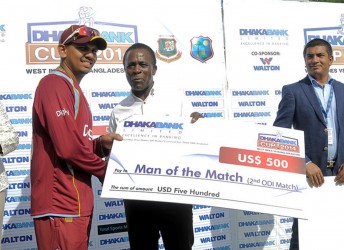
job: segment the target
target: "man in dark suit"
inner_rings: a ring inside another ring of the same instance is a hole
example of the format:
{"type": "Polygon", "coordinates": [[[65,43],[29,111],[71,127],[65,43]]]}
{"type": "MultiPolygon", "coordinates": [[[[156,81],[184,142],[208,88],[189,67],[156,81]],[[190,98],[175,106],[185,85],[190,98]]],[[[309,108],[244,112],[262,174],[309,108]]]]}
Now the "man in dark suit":
{"type": "MultiPolygon", "coordinates": [[[[274,122],[274,126],[297,129],[304,131],[305,143],[305,161],[306,175],[310,184],[315,187],[320,187],[324,182],[324,176],[336,176],[335,181],[339,183],[344,182],[344,106],[344,84],[335,80],[329,75],[329,69],[334,59],[331,45],[325,40],[316,38],[308,42],[304,49],[303,54],[308,75],[303,79],[295,83],[283,86],[282,91],[282,98],[279,104],[278,109],[277,116],[274,122]]],[[[290,246],[290,250],[294,250],[299,249],[298,234],[298,222],[295,218],[293,225],[293,231],[290,246]]]]}

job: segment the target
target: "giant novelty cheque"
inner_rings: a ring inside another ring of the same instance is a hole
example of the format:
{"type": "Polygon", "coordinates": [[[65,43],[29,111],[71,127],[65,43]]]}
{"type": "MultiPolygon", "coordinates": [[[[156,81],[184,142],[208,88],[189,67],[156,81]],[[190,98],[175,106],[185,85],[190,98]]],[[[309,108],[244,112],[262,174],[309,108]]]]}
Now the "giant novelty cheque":
{"type": "Polygon", "coordinates": [[[192,125],[189,118],[133,116],[119,125],[117,132],[123,136],[124,140],[119,142],[115,140],[111,153],[102,192],[102,197],[161,201],[205,205],[238,209],[307,219],[302,202],[307,186],[304,169],[304,148],[303,131],[222,120],[200,119],[192,125]]]}

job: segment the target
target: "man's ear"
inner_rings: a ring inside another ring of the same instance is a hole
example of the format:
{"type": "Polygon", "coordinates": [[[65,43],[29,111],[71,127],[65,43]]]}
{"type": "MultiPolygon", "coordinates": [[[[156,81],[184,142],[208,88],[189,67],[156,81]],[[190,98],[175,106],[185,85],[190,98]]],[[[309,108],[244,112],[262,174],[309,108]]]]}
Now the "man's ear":
{"type": "Polygon", "coordinates": [[[153,69],[152,75],[155,75],[157,70],[157,65],[155,65],[154,64],[153,69]]]}
{"type": "Polygon", "coordinates": [[[329,63],[330,61],[329,65],[331,66],[333,64],[334,58],[335,57],[331,56],[329,58],[329,63]]]}
{"type": "Polygon", "coordinates": [[[62,44],[58,45],[57,50],[58,48],[58,52],[61,58],[65,58],[67,55],[67,47],[64,45],[60,45],[62,44]]]}

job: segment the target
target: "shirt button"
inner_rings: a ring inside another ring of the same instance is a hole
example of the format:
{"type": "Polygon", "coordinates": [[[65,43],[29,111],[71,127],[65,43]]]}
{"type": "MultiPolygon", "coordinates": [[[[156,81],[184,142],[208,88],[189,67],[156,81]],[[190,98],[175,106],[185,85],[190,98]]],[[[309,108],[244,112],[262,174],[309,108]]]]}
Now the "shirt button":
{"type": "Polygon", "coordinates": [[[328,149],[328,147],[324,147],[324,149],[322,150],[327,151],[328,149]]]}
{"type": "Polygon", "coordinates": [[[328,131],[327,127],[326,129],[325,127],[324,132],[327,133],[328,131]]]}

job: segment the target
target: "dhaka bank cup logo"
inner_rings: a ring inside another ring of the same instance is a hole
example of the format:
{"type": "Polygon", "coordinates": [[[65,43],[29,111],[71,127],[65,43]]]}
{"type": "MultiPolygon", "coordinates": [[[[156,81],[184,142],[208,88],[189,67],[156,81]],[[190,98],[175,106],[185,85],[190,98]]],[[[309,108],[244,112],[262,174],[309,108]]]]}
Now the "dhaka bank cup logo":
{"type": "Polygon", "coordinates": [[[271,149],[286,152],[300,153],[300,147],[298,139],[284,136],[282,131],[276,131],[276,134],[273,134],[259,133],[258,136],[257,144],[258,148],[271,149]]]}
{"type": "Polygon", "coordinates": [[[102,37],[106,40],[108,45],[106,49],[97,53],[97,64],[122,64],[122,58],[126,50],[134,43],[138,41],[137,25],[130,25],[114,23],[95,21],[95,10],[91,7],[81,6],[78,11],[78,20],[74,21],[50,22],[27,23],[27,29],[26,58],[26,64],[58,64],[60,59],[57,49],[59,38],[63,31],[71,25],[85,25],[96,29],[100,31],[102,37]]]}
{"type": "MultiPolygon", "coordinates": [[[[332,66],[344,65],[344,52],[343,54],[344,46],[344,14],[341,14],[340,19],[340,24],[336,26],[330,27],[304,28],[304,38],[305,44],[312,40],[316,38],[320,38],[326,40],[331,44],[333,51],[333,56],[334,60],[332,66]]],[[[344,73],[344,68],[332,68],[330,73],[344,73]]]]}

